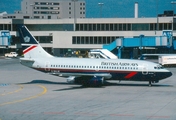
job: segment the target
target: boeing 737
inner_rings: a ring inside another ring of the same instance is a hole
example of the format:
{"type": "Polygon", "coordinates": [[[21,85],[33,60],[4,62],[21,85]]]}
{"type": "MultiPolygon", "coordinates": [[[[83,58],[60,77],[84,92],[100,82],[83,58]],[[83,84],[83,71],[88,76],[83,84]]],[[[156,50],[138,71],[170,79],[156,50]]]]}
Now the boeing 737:
{"type": "Polygon", "coordinates": [[[51,55],[44,50],[35,38],[30,32],[25,25],[20,25],[18,26],[19,30],[19,36],[21,41],[21,45],[22,45],[24,57],[20,59],[21,64],[34,69],[47,73],[61,77],[66,77],[68,83],[73,83],[80,84],[88,86],[102,86],[104,82],[108,80],[129,81],[140,81],[149,82],[149,86],[153,85],[152,84],[152,83],[156,83],[160,80],[164,79],[171,76],[172,74],[169,70],[165,69],[160,65],[159,64],[147,61],[140,60],[124,59],[106,59],[76,58],[72,58],[56,57],[51,55]]]}

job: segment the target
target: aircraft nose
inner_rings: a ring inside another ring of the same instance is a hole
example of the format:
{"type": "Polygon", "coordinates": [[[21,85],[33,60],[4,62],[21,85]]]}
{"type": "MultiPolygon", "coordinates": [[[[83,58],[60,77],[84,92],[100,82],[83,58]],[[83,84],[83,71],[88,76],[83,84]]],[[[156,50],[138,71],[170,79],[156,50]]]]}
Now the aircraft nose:
{"type": "Polygon", "coordinates": [[[169,77],[173,75],[172,74],[170,71],[166,71],[164,72],[160,72],[155,74],[157,79],[161,80],[169,77]]]}
{"type": "Polygon", "coordinates": [[[168,77],[172,76],[172,72],[169,72],[168,75],[168,77]]]}
{"type": "Polygon", "coordinates": [[[162,79],[168,78],[168,77],[172,76],[172,72],[168,71],[169,72],[163,72],[165,73],[161,74],[162,79]]]}

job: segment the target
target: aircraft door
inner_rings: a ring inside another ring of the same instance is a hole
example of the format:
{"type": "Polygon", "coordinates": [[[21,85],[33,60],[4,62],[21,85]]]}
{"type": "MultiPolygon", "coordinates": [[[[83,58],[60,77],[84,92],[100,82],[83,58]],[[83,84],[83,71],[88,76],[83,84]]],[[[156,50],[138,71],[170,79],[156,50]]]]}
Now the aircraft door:
{"type": "Polygon", "coordinates": [[[50,71],[50,62],[46,61],[48,62],[45,62],[45,71],[50,71]]]}
{"type": "Polygon", "coordinates": [[[148,65],[147,64],[143,64],[142,70],[142,74],[145,75],[149,74],[148,73],[148,65]]]}

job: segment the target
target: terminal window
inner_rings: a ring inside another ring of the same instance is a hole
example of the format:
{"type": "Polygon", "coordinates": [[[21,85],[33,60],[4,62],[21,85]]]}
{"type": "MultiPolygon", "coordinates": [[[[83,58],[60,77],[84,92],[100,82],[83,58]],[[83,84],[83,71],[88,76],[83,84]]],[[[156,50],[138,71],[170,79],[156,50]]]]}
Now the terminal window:
{"type": "Polygon", "coordinates": [[[109,44],[115,40],[116,39],[120,37],[116,36],[110,36],[112,37],[108,36],[73,36],[72,39],[72,44],[109,44]]]}

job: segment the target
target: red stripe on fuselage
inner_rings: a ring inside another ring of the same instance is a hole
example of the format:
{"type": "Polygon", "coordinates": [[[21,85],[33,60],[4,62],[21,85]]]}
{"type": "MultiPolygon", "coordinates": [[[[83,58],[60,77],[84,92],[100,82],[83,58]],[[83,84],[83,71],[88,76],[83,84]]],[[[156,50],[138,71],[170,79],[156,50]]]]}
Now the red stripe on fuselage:
{"type": "Polygon", "coordinates": [[[25,54],[31,50],[37,47],[38,46],[31,45],[33,46],[28,47],[27,49],[23,51],[23,54],[25,54]]]}
{"type": "Polygon", "coordinates": [[[126,79],[128,79],[132,77],[138,73],[136,72],[132,72],[125,76],[126,79]]]}

